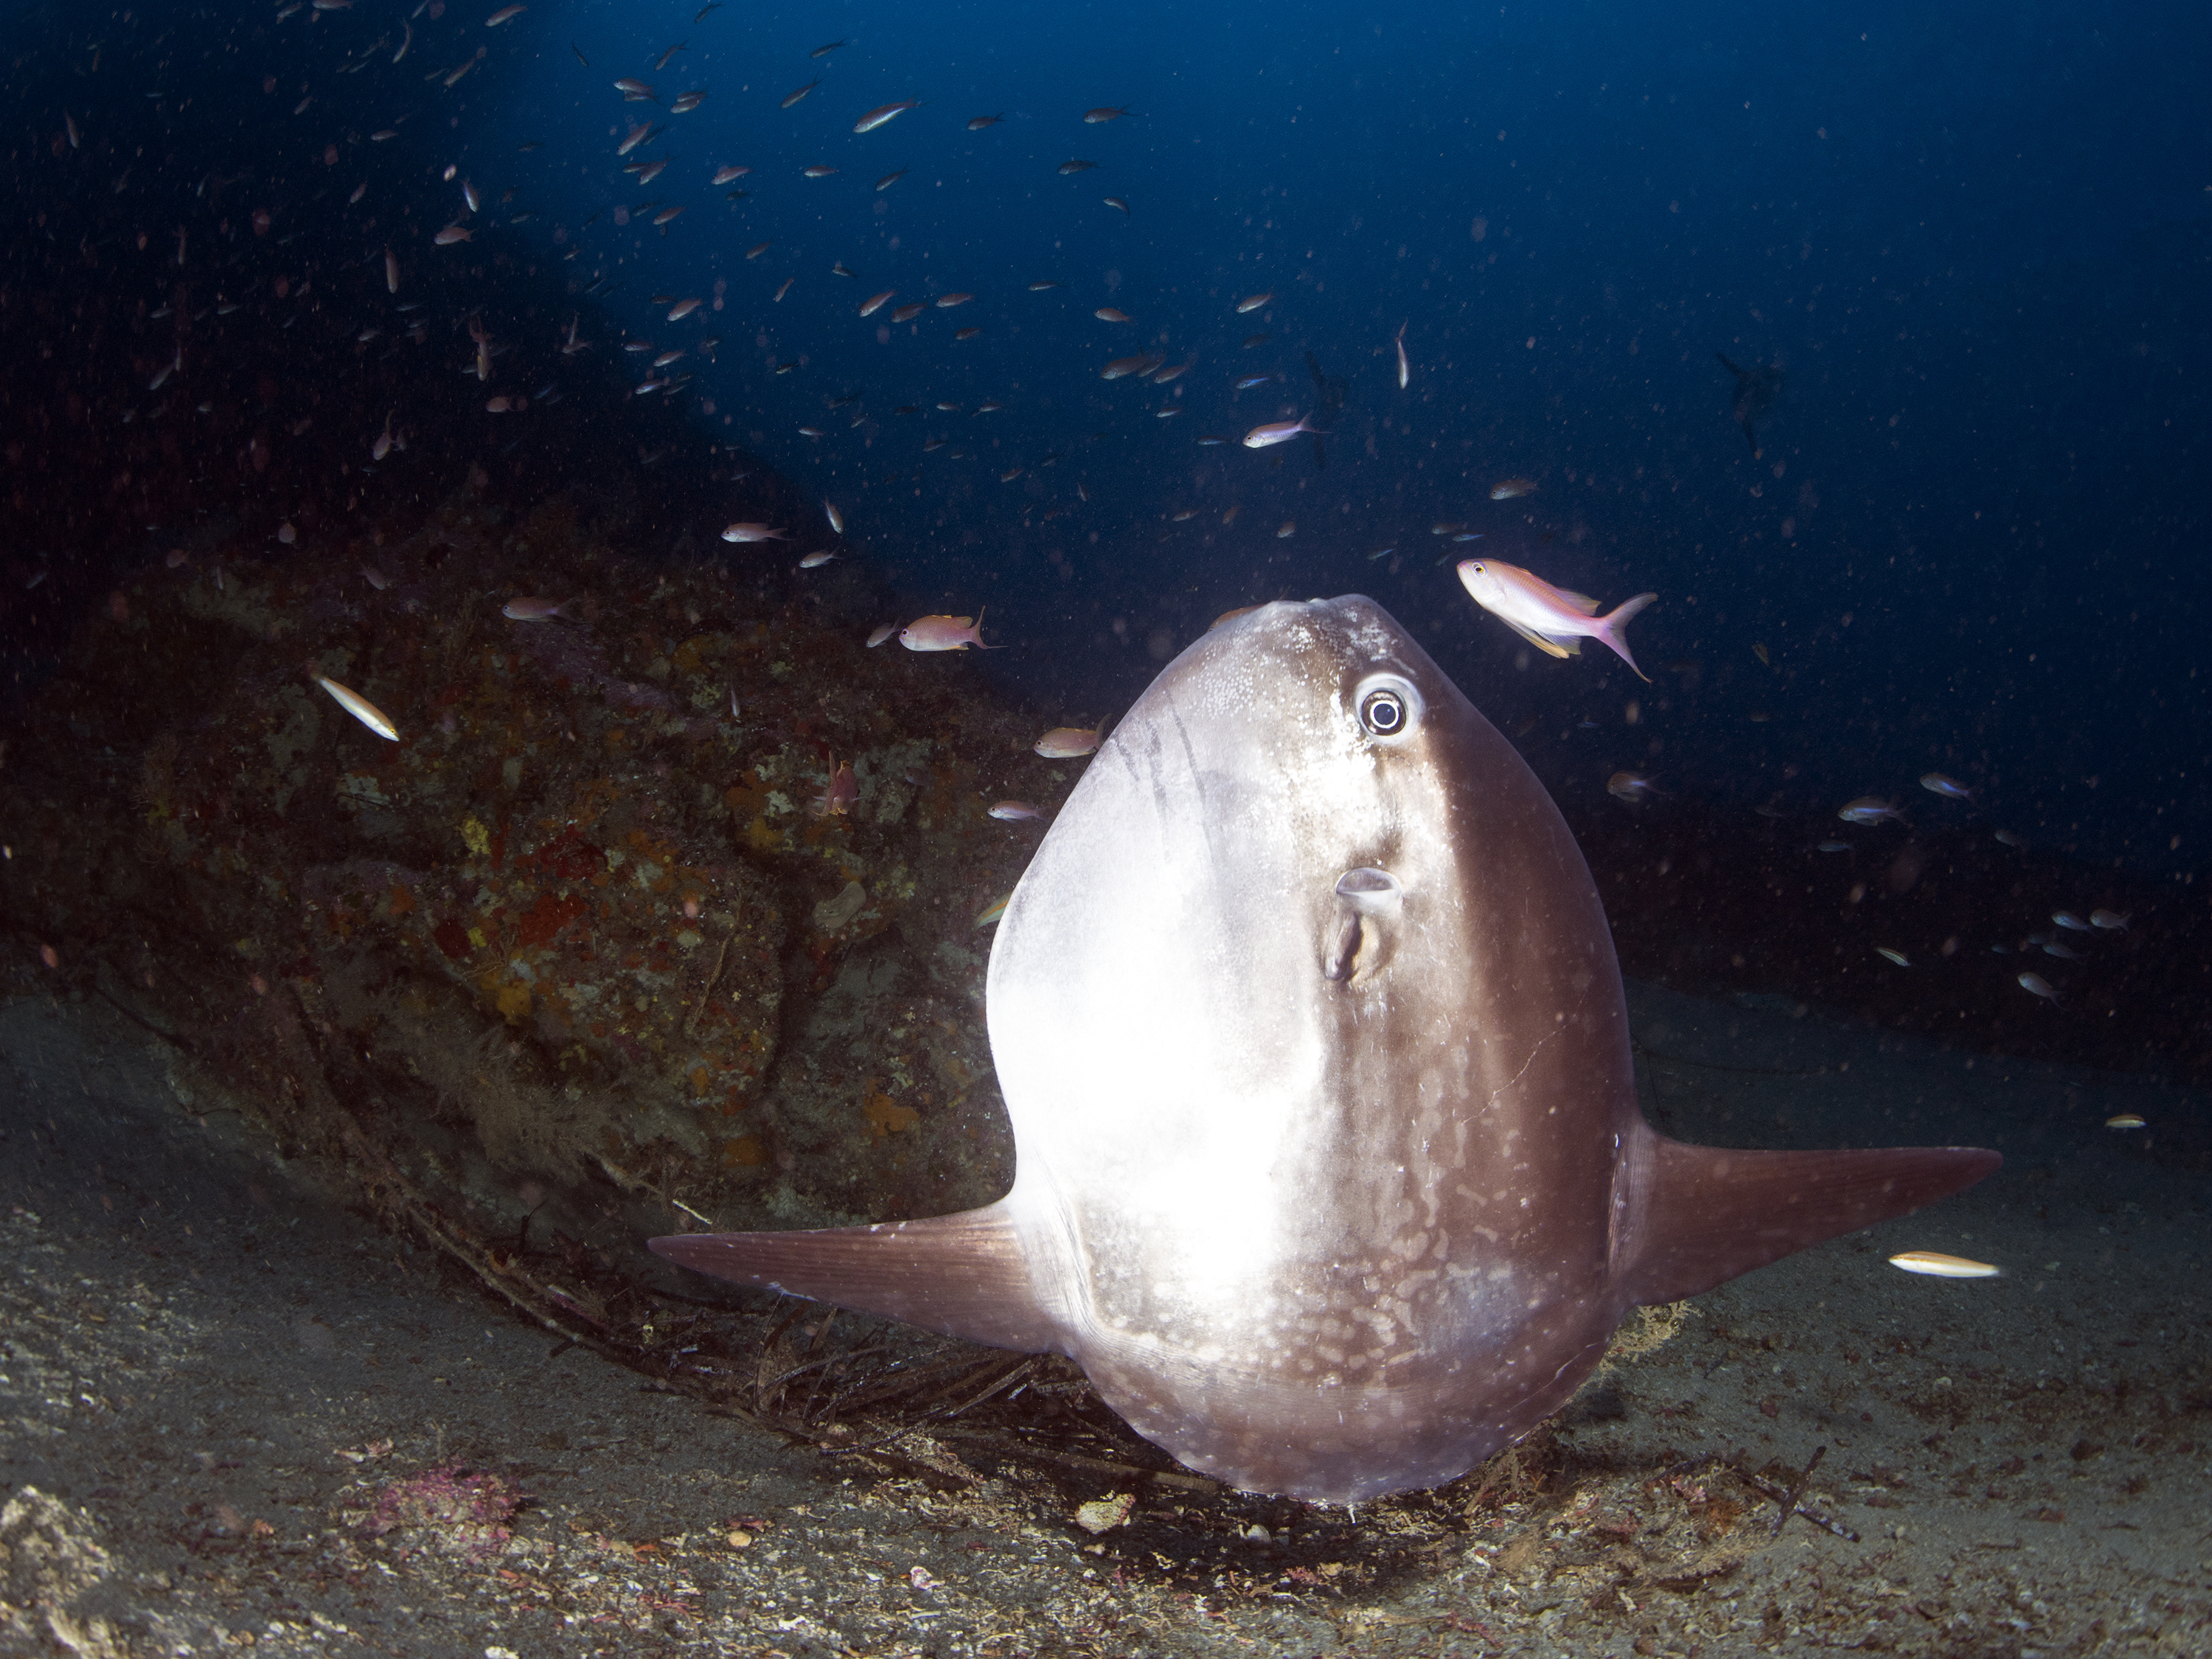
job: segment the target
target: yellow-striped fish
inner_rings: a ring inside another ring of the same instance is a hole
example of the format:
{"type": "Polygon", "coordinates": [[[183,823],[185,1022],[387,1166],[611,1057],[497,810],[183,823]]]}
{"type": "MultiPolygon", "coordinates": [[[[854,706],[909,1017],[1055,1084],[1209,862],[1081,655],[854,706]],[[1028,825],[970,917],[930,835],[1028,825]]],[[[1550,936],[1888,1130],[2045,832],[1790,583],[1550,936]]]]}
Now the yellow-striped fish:
{"type": "Polygon", "coordinates": [[[1892,1265],[1909,1273],[1948,1278],[1975,1279],[2001,1276],[2002,1270],[1996,1266],[1936,1251],[1913,1250],[1895,1255],[1888,1258],[1892,1265]]]}
{"type": "Polygon", "coordinates": [[[395,741],[398,740],[399,734],[391,720],[372,703],[348,687],[327,677],[317,676],[318,682],[337,702],[362,724],[380,737],[395,741]]]}

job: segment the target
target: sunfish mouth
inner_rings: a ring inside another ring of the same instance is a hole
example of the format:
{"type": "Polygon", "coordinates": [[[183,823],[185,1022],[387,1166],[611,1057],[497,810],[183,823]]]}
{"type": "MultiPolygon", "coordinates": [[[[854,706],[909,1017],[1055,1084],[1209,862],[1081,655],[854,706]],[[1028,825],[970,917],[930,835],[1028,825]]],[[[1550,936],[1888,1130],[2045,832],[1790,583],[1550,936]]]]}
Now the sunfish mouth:
{"type": "Polygon", "coordinates": [[[1330,981],[1343,982],[1370,975],[1382,964],[1402,908],[1403,886],[1395,876],[1379,868],[1363,866],[1346,871],[1334,885],[1338,910],[1329,946],[1324,955],[1322,975],[1330,981]]]}

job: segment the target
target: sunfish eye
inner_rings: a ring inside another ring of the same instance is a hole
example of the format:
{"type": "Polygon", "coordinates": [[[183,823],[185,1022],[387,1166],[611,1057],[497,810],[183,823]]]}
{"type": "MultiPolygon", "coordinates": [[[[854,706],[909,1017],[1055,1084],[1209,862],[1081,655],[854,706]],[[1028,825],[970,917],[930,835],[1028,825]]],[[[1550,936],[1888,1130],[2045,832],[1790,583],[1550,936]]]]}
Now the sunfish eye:
{"type": "Polygon", "coordinates": [[[1395,674],[1376,674],[1357,687],[1353,700],[1364,731],[1371,737],[1388,739],[1405,736],[1417,722],[1423,705],[1419,695],[1407,680],[1395,674]]]}

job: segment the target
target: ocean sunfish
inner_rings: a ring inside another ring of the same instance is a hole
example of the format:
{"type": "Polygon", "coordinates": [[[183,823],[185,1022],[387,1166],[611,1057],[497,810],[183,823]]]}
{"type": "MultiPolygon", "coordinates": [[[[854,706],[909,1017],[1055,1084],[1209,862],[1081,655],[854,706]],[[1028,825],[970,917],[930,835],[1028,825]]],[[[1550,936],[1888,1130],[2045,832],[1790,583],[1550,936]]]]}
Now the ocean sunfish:
{"type": "Polygon", "coordinates": [[[854,1228],[654,1238],[660,1256],[720,1278],[830,1302],[991,1346],[1072,1356],[1112,1409],[1180,1461],[1238,1488],[1345,1504],[1451,1480],[1528,1431],[1574,1394],[1632,1307],[1681,1299],[1803,1247],[1910,1211],[1975,1182],[2001,1164],[1990,1151],[1732,1152],[1684,1146],[1653,1132],[1638,1109],[1622,981],[1595,885],[1557,808],[1516,752],[1379,605],[1357,597],[1264,605],[1223,621],[1165,668],[1097,751],[1006,904],[988,970],[988,1029],[1018,1152],[1012,1189],[994,1206],[951,1217],[854,1228]]]}
{"type": "Polygon", "coordinates": [[[1717,357],[1735,379],[1737,383],[1731,415],[1744,431],[1755,459],[1762,453],[1754,426],[1775,404],[1786,378],[1781,364],[1762,365],[1747,370],[1734,363],[1723,353],[1716,352],[1717,357]]]}

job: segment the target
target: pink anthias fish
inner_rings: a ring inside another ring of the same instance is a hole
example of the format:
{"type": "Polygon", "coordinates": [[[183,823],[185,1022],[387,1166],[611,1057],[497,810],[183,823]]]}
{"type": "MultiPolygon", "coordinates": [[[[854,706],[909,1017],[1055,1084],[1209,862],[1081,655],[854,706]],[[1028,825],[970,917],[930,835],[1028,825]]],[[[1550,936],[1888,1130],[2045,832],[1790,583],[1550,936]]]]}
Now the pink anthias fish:
{"type": "Polygon", "coordinates": [[[756,522],[738,522],[729,525],[721,533],[722,539],[733,543],[755,543],[786,538],[787,532],[756,522]]]}
{"type": "Polygon", "coordinates": [[[1524,568],[1494,560],[1468,560],[1456,567],[1463,585],[1478,604],[1547,653],[1559,658],[1578,653],[1581,638],[1596,638],[1649,683],[1629,651],[1624,631],[1627,623],[1658,597],[1654,592],[1637,595],[1601,617],[1595,599],[1557,587],[1524,568]]]}
{"type": "Polygon", "coordinates": [[[1258,449],[1290,441],[1303,433],[1328,435],[1308,424],[1308,416],[1301,416],[1297,421],[1265,424],[1252,428],[1242,441],[1243,447],[1258,449]]]}
{"type": "Polygon", "coordinates": [[[568,607],[574,601],[558,601],[541,597],[522,596],[510,600],[502,607],[502,615],[507,619],[519,622],[533,623],[567,618],[568,607]]]}
{"type": "Polygon", "coordinates": [[[1103,732],[1101,727],[1084,728],[1060,727],[1047,732],[1034,745],[1034,752],[1045,758],[1066,758],[1087,756],[1098,749],[1103,732]]]}
{"type": "Polygon", "coordinates": [[[1031,804],[1016,800],[1005,800],[993,804],[988,809],[988,815],[995,819],[1008,821],[1023,821],[1041,819],[1045,816],[1041,809],[1031,804]]]}
{"type": "Polygon", "coordinates": [[[971,645],[979,649],[990,649],[980,637],[982,613],[980,610],[975,618],[939,615],[921,617],[901,630],[898,636],[901,643],[908,649],[916,651],[963,650],[971,645]]]}
{"type": "Polygon", "coordinates": [[[868,648],[878,647],[900,631],[896,623],[884,623],[872,631],[866,642],[868,648]]]}
{"type": "Polygon", "coordinates": [[[816,817],[848,815],[852,805],[858,800],[859,790],[856,776],[851,764],[835,765],[824,793],[810,802],[810,813],[816,817]]]}

